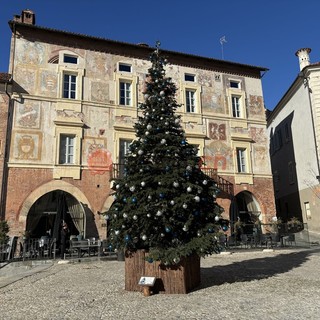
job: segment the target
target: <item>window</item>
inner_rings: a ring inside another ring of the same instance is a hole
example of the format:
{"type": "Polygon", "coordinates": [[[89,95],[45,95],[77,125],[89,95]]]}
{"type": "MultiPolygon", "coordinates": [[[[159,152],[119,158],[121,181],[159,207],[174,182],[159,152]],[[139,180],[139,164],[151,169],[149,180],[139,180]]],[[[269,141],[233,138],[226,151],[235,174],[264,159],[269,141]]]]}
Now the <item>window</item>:
{"type": "Polygon", "coordinates": [[[193,90],[186,90],[186,112],[190,113],[194,113],[196,111],[195,96],[195,91],[193,90]]]}
{"type": "Polygon", "coordinates": [[[120,63],[119,64],[119,71],[124,72],[131,72],[131,65],[120,63]]]}
{"type": "Polygon", "coordinates": [[[238,171],[239,173],[243,173],[247,172],[246,167],[246,149],[242,148],[238,148],[236,149],[237,157],[237,161],[238,171]]]}
{"type": "Polygon", "coordinates": [[[189,74],[185,74],[185,81],[195,82],[195,75],[189,74]]]}
{"type": "Polygon", "coordinates": [[[75,56],[68,55],[64,55],[64,57],[63,62],[66,63],[77,64],[78,62],[78,58],[75,56]]]}
{"type": "Polygon", "coordinates": [[[64,74],[63,81],[63,98],[72,99],[76,99],[76,79],[77,79],[76,75],[70,74],[64,74]]]}
{"type": "Polygon", "coordinates": [[[132,142],[132,140],[130,139],[120,139],[119,142],[119,177],[123,177],[124,175],[124,170],[125,158],[128,153],[129,153],[130,149],[130,145],[132,142]]]}
{"type": "Polygon", "coordinates": [[[120,105],[125,105],[130,106],[131,104],[131,82],[120,81],[120,105]]]}
{"type": "Polygon", "coordinates": [[[119,163],[122,164],[124,163],[124,161],[126,154],[128,154],[130,150],[130,145],[132,141],[133,140],[125,139],[120,139],[119,152],[119,163]]]}
{"type": "Polygon", "coordinates": [[[61,135],[60,138],[60,145],[59,164],[74,164],[74,150],[75,136],[73,135],[61,135]]]}
{"type": "Polygon", "coordinates": [[[242,117],[241,116],[241,112],[240,97],[236,96],[232,96],[231,98],[232,104],[232,113],[233,117],[238,118],[242,117]]]}
{"type": "Polygon", "coordinates": [[[306,202],[304,203],[305,207],[306,216],[307,220],[311,220],[311,212],[310,203],[308,202],[306,202]]]}
{"type": "Polygon", "coordinates": [[[230,87],[233,88],[240,89],[240,82],[236,81],[230,81],[230,87]]]}

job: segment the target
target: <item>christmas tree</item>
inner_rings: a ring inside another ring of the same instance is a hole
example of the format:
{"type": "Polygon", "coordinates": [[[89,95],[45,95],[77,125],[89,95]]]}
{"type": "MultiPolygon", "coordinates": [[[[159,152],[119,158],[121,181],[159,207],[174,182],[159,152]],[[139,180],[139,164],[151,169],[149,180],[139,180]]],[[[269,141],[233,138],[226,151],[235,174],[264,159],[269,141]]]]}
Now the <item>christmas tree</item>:
{"type": "Polygon", "coordinates": [[[144,94],[145,102],[139,105],[140,115],[135,126],[136,138],[130,145],[130,150],[125,159],[123,178],[115,179],[113,185],[115,201],[107,213],[109,220],[109,239],[114,250],[125,250],[134,251],[142,248],[149,252],[148,259],[160,261],[166,265],[179,263],[181,258],[194,254],[202,256],[216,252],[216,233],[219,227],[218,222],[222,209],[216,202],[216,196],[219,190],[213,180],[200,170],[201,161],[196,147],[188,143],[186,136],[181,124],[181,116],[176,114],[176,110],[179,106],[175,99],[176,87],[170,78],[165,76],[165,67],[167,60],[160,54],[158,41],[156,50],[149,56],[153,66],[148,70],[144,94]]]}

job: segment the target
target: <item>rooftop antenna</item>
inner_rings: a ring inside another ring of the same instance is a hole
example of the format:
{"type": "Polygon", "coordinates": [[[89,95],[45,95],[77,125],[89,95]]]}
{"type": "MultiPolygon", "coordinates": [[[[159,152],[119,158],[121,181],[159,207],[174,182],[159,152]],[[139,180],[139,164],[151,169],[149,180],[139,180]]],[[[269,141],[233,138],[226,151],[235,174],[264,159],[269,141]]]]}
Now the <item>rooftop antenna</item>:
{"type": "Polygon", "coordinates": [[[223,46],[224,43],[227,43],[225,36],[222,36],[220,39],[221,49],[222,55],[222,59],[224,59],[224,55],[223,46]]]}

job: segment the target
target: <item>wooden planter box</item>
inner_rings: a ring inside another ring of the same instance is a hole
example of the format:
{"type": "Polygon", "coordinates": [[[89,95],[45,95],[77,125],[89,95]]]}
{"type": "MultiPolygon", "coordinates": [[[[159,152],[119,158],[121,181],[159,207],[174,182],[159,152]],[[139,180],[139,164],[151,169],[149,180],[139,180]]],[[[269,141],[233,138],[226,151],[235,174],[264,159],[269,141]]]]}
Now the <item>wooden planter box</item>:
{"type": "Polygon", "coordinates": [[[151,289],[152,293],[179,294],[185,294],[200,285],[200,257],[195,255],[181,259],[179,264],[171,266],[166,266],[156,261],[151,263],[145,260],[147,253],[145,250],[139,250],[135,252],[126,252],[125,259],[125,290],[130,291],[142,291],[143,287],[138,284],[140,279],[142,276],[151,277],[155,277],[156,279],[155,285],[151,289]]]}

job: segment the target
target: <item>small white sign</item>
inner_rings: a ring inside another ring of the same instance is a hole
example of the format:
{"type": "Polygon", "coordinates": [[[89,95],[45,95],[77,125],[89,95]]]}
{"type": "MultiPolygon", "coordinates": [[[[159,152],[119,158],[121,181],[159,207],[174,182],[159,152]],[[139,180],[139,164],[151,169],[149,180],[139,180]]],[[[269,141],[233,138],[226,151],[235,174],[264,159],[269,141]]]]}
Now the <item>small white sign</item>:
{"type": "Polygon", "coordinates": [[[155,277],[150,277],[142,276],[139,281],[139,285],[146,286],[153,286],[155,282],[156,277],[155,279],[155,277]]]}

